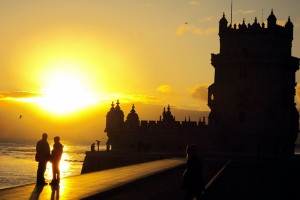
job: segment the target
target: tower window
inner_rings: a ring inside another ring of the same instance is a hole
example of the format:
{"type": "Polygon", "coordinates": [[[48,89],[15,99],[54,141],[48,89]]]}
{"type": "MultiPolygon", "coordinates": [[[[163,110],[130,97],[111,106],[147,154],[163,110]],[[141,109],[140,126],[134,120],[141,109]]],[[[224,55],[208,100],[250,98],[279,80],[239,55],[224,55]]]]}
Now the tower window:
{"type": "Polygon", "coordinates": [[[214,95],[212,93],[210,96],[210,100],[213,101],[214,101],[214,95]]]}

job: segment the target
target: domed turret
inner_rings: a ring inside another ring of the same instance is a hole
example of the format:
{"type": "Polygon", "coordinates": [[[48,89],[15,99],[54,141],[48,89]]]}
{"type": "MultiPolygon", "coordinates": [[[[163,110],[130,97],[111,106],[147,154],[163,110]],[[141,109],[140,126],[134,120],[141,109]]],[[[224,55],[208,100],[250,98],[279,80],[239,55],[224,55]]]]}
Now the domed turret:
{"type": "Polygon", "coordinates": [[[112,127],[113,125],[113,117],[115,109],[114,107],[114,103],[112,102],[110,111],[107,113],[106,118],[106,125],[105,132],[109,131],[112,127]]]}
{"type": "Polygon", "coordinates": [[[110,116],[113,115],[114,109],[115,111],[114,104],[113,102],[112,102],[110,111],[108,112],[106,116],[110,116]]]}
{"type": "Polygon", "coordinates": [[[115,113],[114,111],[115,115],[119,115],[122,116],[122,114],[124,118],[124,112],[121,110],[119,100],[118,99],[116,105],[115,109],[115,113]]]}
{"type": "Polygon", "coordinates": [[[118,127],[122,126],[122,125],[124,122],[124,113],[121,109],[119,105],[120,104],[118,99],[117,101],[114,113],[113,115],[114,115],[115,126],[118,127]]]}
{"type": "Polygon", "coordinates": [[[240,28],[244,30],[247,29],[247,25],[245,23],[245,19],[243,19],[243,22],[240,28]]]}
{"type": "Polygon", "coordinates": [[[288,20],[285,25],[285,28],[289,29],[293,29],[294,26],[290,19],[290,17],[288,17],[288,20]]]}
{"type": "Polygon", "coordinates": [[[105,131],[107,132],[114,129],[118,129],[122,127],[124,122],[124,114],[119,105],[119,100],[117,100],[116,107],[114,107],[114,103],[112,102],[110,111],[107,113],[106,118],[106,127],[105,131]]]}
{"type": "Polygon", "coordinates": [[[276,27],[276,23],[277,19],[273,12],[273,8],[271,11],[271,13],[267,19],[268,23],[269,24],[267,24],[269,29],[271,29],[275,27],[276,27]]]}
{"type": "Polygon", "coordinates": [[[166,115],[165,106],[162,113],[162,115],[163,121],[165,119],[166,115]]]}
{"type": "Polygon", "coordinates": [[[174,122],[175,121],[174,118],[171,113],[170,109],[170,105],[169,104],[166,112],[164,107],[163,118],[163,122],[174,122]]]}
{"type": "Polygon", "coordinates": [[[288,31],[288,34],[292,39],[293,35],[293,28],[294,26],[290,19],[290,17],[288,17],[288,20],[285,25],[286,30],[288,31]]]}
{"type": "Polygon", "coordinates": [[[139,127],[139,118],[137,113],[136,113],[134,104],[133,103],[132,108],[130,112],[127,116],[127,118],[126,123],[127,127],[131,128],[135,128],[139,127]]]}
{"type": "Polygon", "coordinates": [[[219,34],[223,33],[227,28],[228,21],[227,20],[225,17],[225,13],[223,13],[223,17],[220,19],[219,24],[219,34]]]}

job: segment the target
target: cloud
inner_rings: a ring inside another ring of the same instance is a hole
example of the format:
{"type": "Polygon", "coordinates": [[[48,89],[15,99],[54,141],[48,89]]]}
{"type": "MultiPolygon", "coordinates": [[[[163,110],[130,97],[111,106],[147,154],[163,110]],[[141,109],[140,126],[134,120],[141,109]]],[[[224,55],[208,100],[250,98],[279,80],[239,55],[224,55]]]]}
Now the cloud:
{"type": "Polygon", "coordinates": [[[194,5],[200,5],[200,1],[198,0],[190,0],[189,3],[189,4],[194,5]]]}
{"type": "Polygon", "coordinates": [[[187,33],[190,33],[194,35],[206,36],[211,35],[217,33],[217,28],[212,28],[202,29],[197,27],[193,25],[189,25],[185,24],[186,25],[180,25],[177,29],[176,34],[179,36],[181,36],[187,33]]]}
{"type": "Polygon", "coordinates": [[[192,97],[201,101],[207,101],[208,97],[208,84],[199,84],[190,89],[188,89],[192,97]]]}
{"type": "Polygon", "coordinates": [[[211,16],[209,16],[207,17],[199,20],[202,22],[207,22],[212,21],[213,17],[211,16]]]}
{"type": "Polygon", "coordinates": [[[170,85],[162,85],[158,87],[157,86],[156,91],[157,91],[163,94],[169,95],[173,95],[175,93],[173,89],[170,85]]]}
{"type": "Polygon", "coordinates": [[[155,96],[140,94],[126,94],[117,93],[109,95],[106,99],[108,102],[118,100],[122,101],[124,103],[131,103],[135,102],[146,103],[157,103],[163,101],[163,99],[155,96]]]}
{"type": "Polygon", "coordinates": [[[237,11],[243,14],[251,14],[256,12],[256,11],[251,9],[247,10],[243,10],[241,9],[237,11]]]}
{"type": "Polygon", "coordinates": [[[23,91],[16,91],[14,92],[0,92],[0,99],[5,98],[14,98],[16,99],[21,98],[25,98],[40,97],[41,95],[42,94],[38,93],[23,91]]]}

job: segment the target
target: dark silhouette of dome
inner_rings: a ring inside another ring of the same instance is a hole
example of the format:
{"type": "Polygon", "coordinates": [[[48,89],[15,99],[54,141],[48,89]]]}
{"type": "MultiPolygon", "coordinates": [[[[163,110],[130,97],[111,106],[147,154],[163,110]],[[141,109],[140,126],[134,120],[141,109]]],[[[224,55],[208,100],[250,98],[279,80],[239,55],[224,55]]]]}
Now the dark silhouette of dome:
{"type": "Polygon", "coordinates": [[[130,112],[127,116],[127,121],[139,121],[139,118],[137,113],[136,113],[134,104],[133,103],[132,108],[130,112]]]}
{"type": "Polygon", "coordinates": [[[166,112],[164,107],[163,116],[163,121],[166,122],[174,122],[175,121],[173,116],[170,110],[170,105],[168,105],[167,110],[166,112]]]}
{"type": "Polygon", "coordinates": [[[114,111],[115,111],[114,104],[113,102],[112,102],[110,111],[107,113],[107,115],[108,117],[113,115],[114,111]]]}
{"type": "Polygon", "coordinates": [[[277,19],[273,12],[273,8],[271,11],[271,13],[267,19],[268,23],[268,28],[273,28],[277,25],[276,24],[277,19]]]}
{"type": "Polygon", "coordinates": [[[118,99],[117,101],[114,113],[115,116],[119,116],[122,117],[120,116],[124,117],[124,113],[121,109],[119,105],[120,104],[118,99]]]}
{"type": "Polygon", "coordinates": [[[228,22],[226,18],[225,17],[225,13],[223,13],[223,17],[220,19],[219,23],[227,26],[228,22]]]}
{"type": "Polygon", "coordinates": [[[284,27],[289,29],[294,27],[293,23],[291,21],[289,16],[288,19],[288,20],[285,25],[286,26],[284,27]]]}

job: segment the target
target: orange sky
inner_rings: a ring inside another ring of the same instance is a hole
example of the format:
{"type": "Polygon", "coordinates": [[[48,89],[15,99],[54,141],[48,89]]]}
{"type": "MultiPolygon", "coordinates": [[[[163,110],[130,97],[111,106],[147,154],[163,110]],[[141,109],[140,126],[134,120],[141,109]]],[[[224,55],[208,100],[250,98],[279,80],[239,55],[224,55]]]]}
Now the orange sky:
{"type": "MultiPolygon", "coordinates": [[[[1,28],[0,67],[1,72],[0,93],[0,115],[1,119],[0,136],[16,136],[26,130],[26,137],[31,130],[37,135],[44,131],[74,133],[73,123],[77,123],[77,136],[86,130],[92,132],[91,127],[99,127],[89,138],[96,137],[98,131],[103,134],[105,112],[109,110],[111,101],[120,99],[121,103],[127,103],[128,111],[132,103],[141,103],[149,105],[137,110],[139,114],[143,113],[143,119],[158,119],[162,108],[170,103],[173,108],[200,111],[209,111],[207,104],[207,87],[214,81],[214,70],[210,63],[210,53],[219,53],[218,23],[224,11],[229,22],[230,20],[230,1],[216,0],[188,0],[176,1],[140,0],[104,1],[90,0],[85,1],[79,0],[47,0],[43,1],[31,0],[5,0],[0,2],[0,24],[1,28]],[[157,115],[152,112],[153,106],[159,107],[157,115]],[[19,120],[18,116],[23,113],[30,115],[19,120]],[[21,122],[27,125],[15,125],[21,122]],[[93,117],[92,123],[87,122],[93,117]],[[81,120],[83,125],[78,125],[81,120]],[[38,124],[39,128],[33,129],[38,124]]],[[[300,6],[297,0],[280,1],[276,0],[256,1],[248,0],[236,0],[233,6],[233,23],[241,23],[244,17],[247,23],[253,23],[255,16],[260,20],[265,20],[273,8],[279,23],[283,25],[289,16],[294,24],[293,56],[300,57],[300,6]]],[[[183,119],[189,113],[179,114],[178,119],[183,119]]],[[[193,120],[199,120],[196,114],[193,120]]]]}

